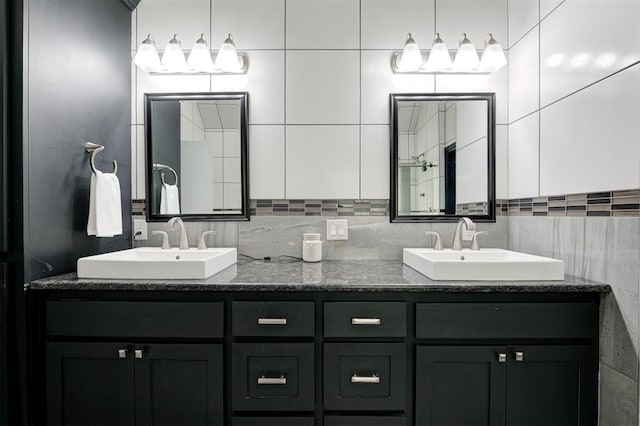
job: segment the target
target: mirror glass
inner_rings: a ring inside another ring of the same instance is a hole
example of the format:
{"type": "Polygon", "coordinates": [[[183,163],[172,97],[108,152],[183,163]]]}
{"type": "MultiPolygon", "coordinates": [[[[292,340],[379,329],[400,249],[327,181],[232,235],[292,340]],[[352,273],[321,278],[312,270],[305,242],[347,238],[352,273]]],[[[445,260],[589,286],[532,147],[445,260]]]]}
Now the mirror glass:
{"type": "Polygon", "coordinates": [[[391,221],[399,222],[457,220],[460,216],[468,216],[480,221],[495,221],[494,175],[494,94],[395,95],[391,97],[392,107],[392,156],[391,221]]]}
{"type": "Polygon", "coordinates": [[[247,93],[242,93],[203,94],[146,94],[147,180],[147,215],[150,220],[166,220],[170,217],[179,216],[184,219],[205,220],[248,220],[247,159],[247,93]]]}

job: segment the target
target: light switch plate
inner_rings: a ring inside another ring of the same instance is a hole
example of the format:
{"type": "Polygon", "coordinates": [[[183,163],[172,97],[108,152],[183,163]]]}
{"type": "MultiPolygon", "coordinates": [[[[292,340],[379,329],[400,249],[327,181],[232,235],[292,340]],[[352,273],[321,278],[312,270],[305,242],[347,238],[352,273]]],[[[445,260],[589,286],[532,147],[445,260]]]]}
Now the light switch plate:
{"type": "Polygon", "coordinates": [[[348,240],[348,220],[344,219],[338,220],[327,220],[327,240],[348,240]]]}

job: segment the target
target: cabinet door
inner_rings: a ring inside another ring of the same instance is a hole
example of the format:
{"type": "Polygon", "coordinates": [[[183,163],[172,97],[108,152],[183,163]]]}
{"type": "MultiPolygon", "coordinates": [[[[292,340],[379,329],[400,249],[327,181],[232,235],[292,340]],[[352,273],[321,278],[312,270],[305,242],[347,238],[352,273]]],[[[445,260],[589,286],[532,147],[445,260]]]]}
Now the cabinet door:
{"type": "Polygon", "coordinates": [[[133,357],[130,350],[131,346],[123,343],[47,343],[46,348],[47,372],[47,423],[58,425],[134,425],[134,370],[133,357]]]}
{"type": "Polygon", "coordinates": [[[594,347],[584,346],[509,346],[508,350],[507,397],[507,425],[534,425],[538,426],[555,425],[597,425],[597,352],[594,347]]]}
{"type": "Polygon", "coordinates": [[[223,358],[222,345],[208,344],[151,344],[147,345],[137,345],[134,352],[136,389],[136,425],[220,425],[224,424],[222,400],[223,396],[223,358]]]}
{"type": "Polygon", "coordinates": [[[502,346],[467,347],[463,346],[421,346],[417,348],[416,367],[416,424],[422,426],[433,425],[505,425],[506,358],[506,348],[502,346]],[[500,354],[505,355],[500,360],[500,354]]]}

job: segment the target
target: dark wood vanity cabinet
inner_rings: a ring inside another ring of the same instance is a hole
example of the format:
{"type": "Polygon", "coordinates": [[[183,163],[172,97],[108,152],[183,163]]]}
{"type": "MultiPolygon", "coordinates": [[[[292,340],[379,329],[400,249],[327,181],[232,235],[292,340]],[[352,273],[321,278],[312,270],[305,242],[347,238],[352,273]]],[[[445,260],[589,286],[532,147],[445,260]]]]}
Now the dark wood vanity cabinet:
{"type": "Polygon", "coordinates": [[[355,426],[442,425],[596,425],[597,413],[598,294],[444,294],[413,292],[261,292],[139,292],[39,291],[31,296],[34,313],[34,344],[44,379],[43,403],[47,408],[41,424],[121,425],[297,425],[355,426]]]}

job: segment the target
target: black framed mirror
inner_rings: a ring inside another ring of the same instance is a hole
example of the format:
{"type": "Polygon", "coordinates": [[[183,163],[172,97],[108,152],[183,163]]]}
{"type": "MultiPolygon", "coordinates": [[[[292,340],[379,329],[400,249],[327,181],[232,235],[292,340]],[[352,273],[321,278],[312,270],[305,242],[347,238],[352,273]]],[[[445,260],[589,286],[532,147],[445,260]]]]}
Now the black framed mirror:
{"type": "Polygon", "coordinates": [[[455,221],[464,216],[479,222],[495,222],[495,93],[449,94],[391,94],[391,159],[390,222],[444,222],[455,221]]]}
{"type": "Polygon", "coordinates": [[[148,221],[165,221],[174,216],[181,216],[183,220],[214,221],[249,221],[248,157],[248,92],[228,93],[191,93],[145,94],[146,180],[147,187],[146,208],[148,221]]]}

